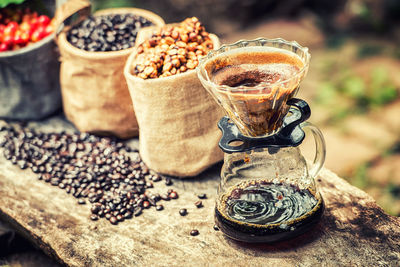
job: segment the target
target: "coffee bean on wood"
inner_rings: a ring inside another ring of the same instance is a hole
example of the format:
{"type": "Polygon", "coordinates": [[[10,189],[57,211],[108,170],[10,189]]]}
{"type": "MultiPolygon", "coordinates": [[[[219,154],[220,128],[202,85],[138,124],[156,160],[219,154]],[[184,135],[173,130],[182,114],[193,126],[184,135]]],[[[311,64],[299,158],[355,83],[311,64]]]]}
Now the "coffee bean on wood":
{"type": "Polygon", "coordinates": [[[133,47],[135,43],[137,34],[140,28],[153,25],[153,23],[142,17],[131,14],[109,14],[111,15],[93,16],[88,17],[87,19],[76,25],[67,33],[67,40],[74,46],[80,49],[92,52],[107,51],[117,51],[133,47]]]}
{"type": "Polygon", "coordinates": [[[69,194],[77,198],[79,204],[91,203],[91,212],[90,219],[94,221],[104,217],[113,224],[141,215],[143,210],[153,207],[159,211],[164,207],[156,202],[163,200],[177,199],[178,193],[171,188],[164,194],[151,193],[148,189],[154,187],[152,181],[161,179],[161,176],[150,171],[141,160],[137,150],[133,151],[123,143],[115,139],[100,137],[83,133],[79,134],[75,133],[71,134],[63,132],[59,133],[39,133],[34,130],[22,127],[18,125],[14,126],[9,125],[0,127],[0,145],[3,149],[3,156],[22,169],[29,168],[38,175],[38,180],[42,180],[64,190],[69,194]]]}

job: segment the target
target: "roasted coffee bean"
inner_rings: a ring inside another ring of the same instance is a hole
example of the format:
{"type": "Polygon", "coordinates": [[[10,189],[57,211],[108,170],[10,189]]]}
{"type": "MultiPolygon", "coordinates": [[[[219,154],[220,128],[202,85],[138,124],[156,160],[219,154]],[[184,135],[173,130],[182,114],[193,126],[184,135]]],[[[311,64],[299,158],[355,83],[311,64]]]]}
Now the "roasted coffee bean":
{"type": "Polygon", "coordinates": [[[169,201],[171,199],[168,194],[163,194],[160,196],[162,200],[169,201]]]}
{"type": "Polygon", "coordinates": [[[116,219],[120,222],[122,222],[124,219],[123,215],[120,214],[116,216],[116,219]]]}
{"type": "Polygon", "coordinates": [[[156,210],[159,211],[163,210],[164,208],[164,206],[162,205],[156,205],[156,210]]]}
{"type": "Polygon", "coordinates": [[[160,175],[155,175],[152,177],[152,181],[155,182],[161,181],[162,179],[160,175]]]}
{"type": "Polygon", "coordinates": [[[170,193],[169,196],[171,199],[177,199],[178,197],[178,196],[177,192],[174,191],[170,193]]]}
{"type": "Polygon", "coordinates": [[[145,208],[149,208],[150,206],[150,202],[148,201],[144,201],[142,205],[144,209],[145,208]]]}
{"type": "Polygon", "coordinates": [[[202,208],[203,206],[203,205],[202,201],[198,200],[200,201],[197,201],[193,204],[198,208],[202,208]]]}
{"type": "Polygon", "coordinates": [[[196,196],[200,199],[207,199],[207,195],[204,193],[200,194],[199,194],[196,196]]]}
{"type": "Polygon", "coordinates": [[[123,215],[124,218],[127,219],[132,218],[132,212],[130,211],[126,211],[123,215]]]}
{"type": "Polygon", "coordinates": [[[101,206],[100,205],[96,203],[96,204],[91,207],[91,212],[94,214],[99,214],[97,213],[101,210],[101,206]]]}
{"type": "Polygon", "coordinates": [[[91,220],[95,221],[99,219],[98,215],[92,214],[90,217],[91,220]]]}
{"type": "Polygon", "coordinates": [[[109,221],[111,222],[109,223],[116,225],[118,223],[118,219],[116,217],[112,216],[109,221]]]}
{"type": "Polygon", "coordinates": [[[172,180],[170,178],[166,178],[165,183],[165,185],[169,186],[173,184],[172,180]]]}
{"type": "Polygon", "coordinates": [[[134,212],[134,216],[139,216],[142,212],[142,208],[138,207],[139,208],[136,208],[134,212]]]}
{"type": "Polygon", "coordinates": [[[148,201],[150,204],[150,205],[155,206],[156,206],[156,202],[153,198],[149,198],[148,201]]]}
{"type": "MultiPolygon", "coordinates": [[[[114,15],[90,16],[85,20],[71,28],[67,35],[67,40],[73,45],[78,48],[93,52],[102,51],[115,51],[132,47],[135,44],[136,36],[140,28],[144,27],[151,26],[153,23],[142,17],[131,14],[112,14],[114,15]]],[[[80,140],[85,140],[89,137],[84,137],[80,136],[80,140]]]]}
{"type": "Polygon", "coordinates": [[[56,186],[77,198],[79,204],[84,204],[89,200],[91,204],[91,213],[93,220],[103,217],[116,223],[141,214],[143,210],[152,206],[159,210],[163,209],[163,205],[156,205],[160,199],[169,200],[179,195],[171,188],[166,195],[153,194],[146,188],[152,188],[154,180],[161,179],[161,176],[149,170],[140,159],[138,151],[132,150],[120,142],[107,138],[101,138],[87,134],[51,133],[37,133],[33,131],[10,128],[7,128],[6,137],[1,140],[3,152],[2,153],[7,159],[15,162],[21,169],[30,168],[33,172],[38,173],[38,179],[56,186]],[[128,151],[133,154],[134,160],[130,158],[128,151]]]}
{"type": "Polygon", "coordinates": [[[214,225],[213,228],[215,231],[219,231],[219,227],[216,225],[214,225]]]}
{"type": "Polygon", "coordinates": [[[182,216],[186,216],[188,214],[187,209],[183,208],[184,209],[179,210],[179,214],[182,216]]]}
{"type": "Polygon", "coordinates": [[[196,236],[199,235],[199,231],[196,229],[194,229],[190,231],[190,235],[192,236],[196,236]]]}

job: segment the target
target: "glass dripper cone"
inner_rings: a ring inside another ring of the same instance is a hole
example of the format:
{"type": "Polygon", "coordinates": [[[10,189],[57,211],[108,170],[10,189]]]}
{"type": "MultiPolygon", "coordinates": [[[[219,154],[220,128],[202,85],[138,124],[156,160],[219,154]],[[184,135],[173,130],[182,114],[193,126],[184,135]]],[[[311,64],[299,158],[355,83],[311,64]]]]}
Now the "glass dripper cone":
{"type": "Polygon", "coordinates": [[[230,45],[224,45],[219,49],[211,52],[201,60],[197,70],[199,78],[203,85],[216,100],[225,110],[227,114],[244,136],[259,137],[273,134],[281,128],[283,120],[289,109],[286,102],[298,92],[299,84],[307,73],[310,59],[308,48],[301,47],[297,42],[289,42],[282,39],[268,39],[260,38],[252,41],[243,40],[230,45]]]}

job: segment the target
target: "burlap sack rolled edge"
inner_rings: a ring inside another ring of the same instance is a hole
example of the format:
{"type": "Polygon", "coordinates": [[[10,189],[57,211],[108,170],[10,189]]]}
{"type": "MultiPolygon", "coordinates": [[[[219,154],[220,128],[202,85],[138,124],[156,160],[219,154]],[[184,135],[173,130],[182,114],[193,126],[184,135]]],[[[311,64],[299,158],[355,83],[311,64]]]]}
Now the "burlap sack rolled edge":
{"type": "MultiPolygon", "coordinates": [[[[132,63],[136,55],[135,50],[129,57],[125,65],[124,73],[133,102],[135,102],[135,98],[134,94],[137,89],[134,85],[136,83],[142,83],[158,81],[161,85],[166,82],[169,82],[173,79],[179,79],[184,80],[190,78],[194,80],[205,95],[209,97],[211,102],[215,105],[217,112],[216,116],[219,118],[224,115],[224,111],[220,108],[212,97],[203,87],[197,77],[196,70],[191,70],[184,73],[168,77],[146,80],[136,77],[131,74],[131,69],[132,63]]],[[[197,175],[208,168],[213,164],[222,160],[223,158],[223,152],[219,149],[218,144],[221,134],[217,126],[217,120],[215,123],[215,130],[216,136],[214,144],[209,155],[214,157],[211,160],[207,159],[207,164],[205,164],[201,167],[194,170],[189,170],[184,167],[186,166],[180,166],[176,168],[171,168],[163,169],[158,166],[154,166],[154,164],[141,153],[142,159],[150,168],[160,173],[180,177],[178,178],[192,177],[197,175]]],[[[220,44],[218,37],[210,33],[210,37],[214,44],[214,48],[218,48],[220,44]]],[[[144,134],[140,132],[140,119],[138,120],[139,126],[139,136],[144,134]]],[[[139,151],[143,151],[142,142],[139,142],[140,147],[139,151]]],[[[150,29],[145,29],[142,31],[147,31],[147,35],[150,29]]],[[[183,153],[180,157],[184,158],[185,154],[183,153]]],[[[190,153],[188,150],[186,153],[190,153]]]]}
{"type": "MultiPolygon", "coordinates": [[[[76,55],[75,62],[78,57],[82,61],[81,65],[87,63],[86,61],[90,60],[90,65],[93,67],[99,63],[99,67],[104,67],[105,60],[109,60],[108,64],[112,64],[114,63],[120,65],[117,62],[124,62],[131,52],[133,51],[134,47],[118,51],[102,52],[90,52],[75,47],[67,41],[66,32],[61,32],[56,40],[61,53],[64,49],[65,51],[61,57],[60,55],[60,62],[68,60],[68,55],[76,55]]],[[[110,133],[120,138],[124,139],[137,136],[139,132],[133,104],[131,102],[132,108],[132,114],[133,116],[130,127],[123,130],[112,130],[100,129],[100,127],[96,127],[92,124],[83,125],[76,116],[70,112],[65,108],[67,104],[65,97],[62,98],[65,114],[67,119],[74,123],[77,128],[82,131],[108,135],[110,133]]],[[[124,14],[128,13],[141,16],[151,21],[159,27],[165,25],[164,20],[156,14],[147,10],[135,8],[111,8],[98,11],[93,15],[120,14],[124,14]]],[[[61,90],[62,94],[66,94],[64,86],[61,86],[61,90]]],[[[126,83],[125,78],[120,83],[126,83]]],[[[122,64],[122,72],[123,70],[123,63],[122,64]]],[[[127,84],[126,89],[128,90],[127,84]]]]}

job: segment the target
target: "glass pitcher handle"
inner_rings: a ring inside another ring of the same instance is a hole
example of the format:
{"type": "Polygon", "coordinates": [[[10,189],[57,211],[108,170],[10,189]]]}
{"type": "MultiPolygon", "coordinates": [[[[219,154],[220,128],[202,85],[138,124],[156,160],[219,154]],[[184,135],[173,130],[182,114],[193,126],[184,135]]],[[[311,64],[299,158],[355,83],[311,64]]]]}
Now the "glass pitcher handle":
{"type": "Polygon", "coordinates": [[[316,151],[312,166],[309,170],[309,174],[313,179],[317,176],[325,161],[326,154],[326,150],[325,141],[322,133],[319,128],[309,122],[304,122],[300,124],[301,128],[306,131],[306,133],[310,131],[313,135],[315,141],[316,151]]]}

